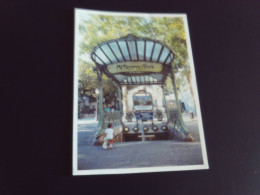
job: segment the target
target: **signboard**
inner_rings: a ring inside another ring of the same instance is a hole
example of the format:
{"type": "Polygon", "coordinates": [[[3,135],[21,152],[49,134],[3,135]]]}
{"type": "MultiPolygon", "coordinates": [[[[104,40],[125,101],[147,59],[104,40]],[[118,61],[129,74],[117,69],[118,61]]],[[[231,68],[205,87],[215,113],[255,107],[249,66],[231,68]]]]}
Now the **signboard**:
{"type": "Polygon", "coordinates": [[[152,110],[153,108],[153,106],[152,105],[148,105],[144,106],[146,105],[142,105],[136,106],[135,104],[134,109],[138,111],[141,110],[152,110]]]}
{"type": "Polygon", "coordinates": [[[136,113],[136,118],[137,120],[141,120],[141,118],[146,121],[147,120],[153,120],[153,112],[143,112],[139,113],[136,113]]]}
{"type": "Polygon", "coordinates": [[[163,65],[159,63],[151,62],[135,62],[131,61],[133,62],[121,62],[109,65],[107,68],[109,72],[113,74],[117,73],[138,72],[161,72],[163,67],[163,65]]]}

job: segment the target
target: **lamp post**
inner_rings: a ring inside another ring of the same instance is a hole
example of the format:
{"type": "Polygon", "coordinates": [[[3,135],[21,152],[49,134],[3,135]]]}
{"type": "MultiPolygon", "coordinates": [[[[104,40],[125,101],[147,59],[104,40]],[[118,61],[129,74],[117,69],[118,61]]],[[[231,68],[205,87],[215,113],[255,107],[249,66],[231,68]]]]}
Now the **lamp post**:
{"type": "Polygon", "coordinates": [[[95,90],[96,96],[96,103],[95,108],[96,112],[95,115],[95,119],[98,120],[98,100],[99,90],[97,89],[95,90]]]}

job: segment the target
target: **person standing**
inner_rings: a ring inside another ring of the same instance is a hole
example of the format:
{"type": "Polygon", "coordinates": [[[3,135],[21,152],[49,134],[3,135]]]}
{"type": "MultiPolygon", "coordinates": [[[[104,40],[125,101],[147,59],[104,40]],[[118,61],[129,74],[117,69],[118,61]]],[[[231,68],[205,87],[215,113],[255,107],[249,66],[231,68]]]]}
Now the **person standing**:
{"type": "Polygon", "coordinates": [[[107,106],[106,109],[107,112],[110,112],[111,111],[110,107],[107,106]]]}
{"type": "Polygon", "coordinates": [[[104,138],[104,142],[102,147],[105,149],[112,149],[113,139],[114,135],[114,131],[113,127],[111,123],[109,123],[107,127],[107,129],[105,129],[104,138]]]}

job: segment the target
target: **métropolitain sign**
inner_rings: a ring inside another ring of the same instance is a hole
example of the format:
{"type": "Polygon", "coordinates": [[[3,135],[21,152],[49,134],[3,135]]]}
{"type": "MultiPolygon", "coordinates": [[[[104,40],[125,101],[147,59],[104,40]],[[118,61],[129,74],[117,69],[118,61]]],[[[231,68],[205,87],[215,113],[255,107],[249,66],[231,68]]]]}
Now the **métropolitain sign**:
{"type": "Polygon", "coordinates": [[[121,62],[109,65],[107,68],[109,72],[113,74],[117,73],[136,72],[161,72],[163,67],[162,64],[153,62],[136,62],[130,61],[132,62],[121,62]]]}

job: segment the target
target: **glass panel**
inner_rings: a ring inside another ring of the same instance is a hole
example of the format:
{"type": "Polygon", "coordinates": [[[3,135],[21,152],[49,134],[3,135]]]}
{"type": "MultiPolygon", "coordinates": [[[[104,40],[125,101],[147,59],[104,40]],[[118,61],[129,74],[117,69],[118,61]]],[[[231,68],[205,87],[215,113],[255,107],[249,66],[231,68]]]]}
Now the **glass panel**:
{"type": "Polygon", "coordinates": [[[153,82],[153,78],[149,76],[150,83],[151,82],[153,82]]]}
{"type": "Polygon", "coordinates": [[[163,76],[161,75],[157,75],[156,80],[162,80],[163,76]]]}
{"type": "Polygon", "coordinates": [[[108,45],[104,45],[103,44],[102,49],[106,54],[110,60],[114,63],[118,62],[117,61],[116,57],[115,56],[112,52],[110,48],[109,49],[108,45]]]}
{"type": "Polygon", "coordinates": [[[158,75],[155,74],[151,74],[150,76],[154,78],[158,78],[156,76],[158,75]]]}
{"type": "Polygon", "coordinates": [[[146,44],[146,60],[150,60],[151,55],[153,46],[154,44],[155,43],[151,41],[147,41],[146,44]]]}
{"type": "Polygon", "coordinates": [[[128,84],[129,83],[131,83],[131,81],[130,77],[127,77],[128,84]]]}
{"type": "Polygon", "coordinates": [[[166,64],[169,64],[171,60],[171,57],[169,57],[166,62],[166,64]]]}
{"type": "Polygon", "coordinates": [[[104,65],[104,63],[100,60],[98,59],[100,58],[96,58],[96,60],[100,65],[104,65]]]}
{"type": "Polygon", "coordinates": [[[144,60],[144,41],[137,41],[138,52],[139,58],[140,60],[144,60]]]}
{"type": "Polygon", "coordinates": [[[143,84],[144,81],[144,77],[142,76],[140,76],[140,79],[143,84]]]}
{"type": "Polygon", "coordinates": [[[101,60],[107,64],[110,64],[110,62],[103,52],[102,52],[100,48],[98,48],[95,53],[96,53],[96,54],[101,60]]]}
{"type": "Polygon", "coordinates": [[[137,55],[136,46],[134,41],[128,41],[128,44],[131,55],[132,60],[137,60],[137,55]]]}
{"type": "Polygon", "coordinates": [[[172,54],[170,54],[171,59],[173,60],[174,59],[174,55],[172,54]]]}
{"type": "Polygon", "coordinates": [[[120,75],[115,75],[115,78],[120,81],[124,80],[125,78],[125,76],[118,74],[120,75]]]}
{"type": "Polygon", "coordinates": [[[149,82],[149,79],[147,75],[145,75],[145,82],[149,82]]]}
{"type": "Polygon", "coordinates": [[[99,58],[94,55],[94,58],[97,62],[98,63],[101,65],[105,65],[104,64],[99,58]]]}
{"type": "Polygon", "coordinates": [[[110,45],[110,46],[112,50],[113,50],[119,61],[124,61],[124,60],[118,47],[117,43],[113,42],[108,44],[110,45]]]}
{"type": "Polygon", "coordinates": [[[153,54],[152,59],[152,61],[157,61],[162,47],[162,45],[161,45],[157,43],[156,43],[153,54]]]}
{"type": "Polygon", "coordinates": [[[133,75],[132,77],[132,81],[135,83],[136,83],[136,79],[133,75]]]}
{"type": "Polygon", "coordinates": [[[136,79],[139,84],[140,82],[140,77],[138,76],[136,76],[136,79]]]}
{"type": "Polygon", "coordinates": [[[162,63],[164,62],[169,53],[169,49],[165,47],[164,48],[160,57],[160,58],[159,62],[162,63]]]}
{"type": "Polygon", "coordinates": [[[167,64],[171,63],[169,62],[172,61],[174,56],[173,55],[172,53],[171,53],[169,58],[167,59],[166,64],[167,64]]]}
{"type": "Polygon", "coordinates": [[[129,54],[126,43],[125,41],[119,41],[119,45],[126,60],[130,60],[129,54]]]}

